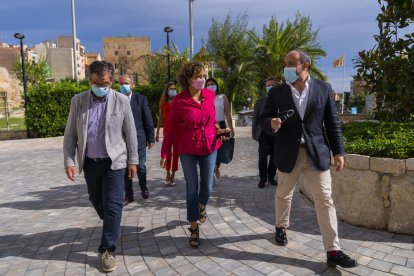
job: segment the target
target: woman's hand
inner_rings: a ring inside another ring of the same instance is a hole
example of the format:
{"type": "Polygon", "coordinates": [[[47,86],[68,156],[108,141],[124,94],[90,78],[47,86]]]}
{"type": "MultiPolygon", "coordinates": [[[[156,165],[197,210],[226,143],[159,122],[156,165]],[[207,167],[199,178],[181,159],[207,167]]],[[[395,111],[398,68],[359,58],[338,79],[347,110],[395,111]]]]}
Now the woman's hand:
{"type": "Polygon", "coordinates": [[[161,168],[165,168],[166,164],[166,158],[161,158],[160,161],[160,166],[161,168]]]}
{"type": "Polygon", "coordinates": [[[219,139],[224,142],[225,141],[229,139],[230,139],[231,135],[231,129],[227,128],[225,129],[217,129],[216,134],[216,138],[219,139]]]}

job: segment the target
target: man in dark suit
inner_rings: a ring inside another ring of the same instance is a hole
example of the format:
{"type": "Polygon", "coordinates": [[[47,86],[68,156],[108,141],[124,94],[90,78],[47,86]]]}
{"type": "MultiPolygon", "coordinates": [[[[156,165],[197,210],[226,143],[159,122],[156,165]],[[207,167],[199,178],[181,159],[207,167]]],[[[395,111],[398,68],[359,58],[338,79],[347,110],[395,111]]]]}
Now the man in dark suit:
{"type": "MultiPolygon", "coordinates": [[[[132,77],[129,75],[125,74],[120,76],[119,80],[120,86],[120,92],[129,97],[137,134],[139,163],[138,166],[138,178],[142,196],[146,200],[149,196],[149,192],[147,187],[146,172],[146,146],[149,149],[153,148],[155,142],[154,135],[154,126],[151,113],[146,96],[138,94],[132,93],[132,89],[134,88],[134,83],[132,77]]],[[[132,185],[133,181],[125,175],[125,196],[124,205],[126,205],[133,201],[134,201],[132,185]]]]}
{"type": "Polygon", "coordinates": [[[327,252],[327,264],[331,267],[338,265],[345,267],[353,267],[357,265],[356,261],[352,259],[341,251],[338,237],[336,212],[331,195],[331,177],[330,173],[331,161],[331,150],[334,157],[334,163],[338,172],[343,169],[345,152],[343,145],[341,127],[332,96],[332,89],[329,83],[310,77],[308,71],[311,65],[311,60],[308,54],[299,50],[295,50],[288,53],[285,58],[284,75],[286,82],[271,89],[261,119],[263,130],[276,136],[275,147],[275,164],[278,170],[278,178],[279,184],[275,195],[276,215],[276,231],[275,240],[278,245],[287,245],[288,241],[285,229],[289,226],[289,218],[292,198],[296,182],[300,174],[304,175],[306,185],[312,193],[324,247],[327,252]]]}
{"type": "Polygon", "coordinates": [[[267,180],[271,185],[277,185],[275,178],[276,172],[276,168],[273,161],[274,157],[274,153],[273,148],[275,140],[274,135],[270,135],[262,130],[259,121],[260,116],[263,112],[269,90],[277,84],[274,78],[269,78],[265,80],[266,90],[266,95],[256,101],[253,115],[252,132],[252,138],[259,143],[259,158],[258,163],[260,180],[258,184],[258,188],[264,188],[267,180]]]}

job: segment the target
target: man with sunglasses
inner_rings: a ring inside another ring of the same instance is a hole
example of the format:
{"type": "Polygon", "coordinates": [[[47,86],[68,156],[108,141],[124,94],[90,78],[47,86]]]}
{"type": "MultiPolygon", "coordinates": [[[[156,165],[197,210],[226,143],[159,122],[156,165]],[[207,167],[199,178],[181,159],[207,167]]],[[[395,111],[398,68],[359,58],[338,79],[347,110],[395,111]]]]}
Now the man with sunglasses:
{"type": "Polygon", "coordinates": [[[275,240],[278,245],[285,246],[288,242],[286,229],[289,225],[289,218],[292,198],[296,183],[300,174],[304,176],[306,184],[313,196],[324,247],[327,253],[327,265],[331,267],[338,265],[345,267],[357,267],[357,262],[342,252],[339,243],[336,212],[331,195],[331,177],[330,172],[332,151],[337,172],[342,170],[344,165],[344,150],[340,123],[332,96],[332,89],[330,84],[311,77],[308,72],[312,61],[306,52],[299,50],[295,50],[288,53],[285,58],[284,75],[286,82],[270,90],[260,121],[264,131],[275,135],[275,164],[278,170],[278,187],[275,198],[276,212],[276,231],[275,240]],[[293,112],[290,117],[286,116],[292,108],[293,112]]]}
{"type": "Polygon", "coordinates": [[[274,146],[275,139],[274,135],[271,135],[263,131],[259,123],[260,116],[264,109],[265,104],[268,93],[276,84],[275,78],[268,78],[265,82],[266,94],[265,96],[257,100],[255,106],[253,115],[252,132],[252,138],[259,143],[259,158],[258,163],[260,180],[258,184],[258,188],[264,188],[267,181],[272,185],[277,185],[275,178],[276,172],[276,168],[273,161],[274,157],[273,144],[274,146]]]}

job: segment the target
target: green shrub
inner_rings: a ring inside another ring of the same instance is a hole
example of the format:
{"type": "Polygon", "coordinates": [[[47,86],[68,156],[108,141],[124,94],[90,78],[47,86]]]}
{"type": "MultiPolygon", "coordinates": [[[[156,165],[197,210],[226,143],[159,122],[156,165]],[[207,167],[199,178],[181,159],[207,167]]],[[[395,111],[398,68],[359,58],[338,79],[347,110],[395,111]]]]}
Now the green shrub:
{"type": "Polygon", "coordinates": [[[134,88],[134,92],[137,93],[141,94],[147,97],[149,106],[153,117],[154,122],[154,126],[156,129],[157,122],[159,115],[159,104],[162,92],[163,92],[164,87],[160,87],[151,85],[138,85],[134,88]]]}
{"type": "Polygon", "coordinates": [[[32,137],[51,137],[63,135],[66,124],[70,106],[71,98],[75,95],[90,88],[89,86],[68,81],[64,81],[51,84],[49,83],[42,83],[30,87],[27,97],[28,97],[26,116],[26,123],[32,137]]]}
{"type": "MultiPolygon", "coordinates": [[[[37,85],[31,86],[28,92],[27,113],[27,126],[32,137],[53,137],[63,135],[70,107],[71,98],[78,93],[88,90],[91,87],[86,83],[79,83],[68,80],[64,81],[51,84],[49,83],[41,83],[37,85]]],[[[150,108],[154,121],[155,127],[159,113],[159,102],[163,88],[146,85],[138,85],[134,90],[135,93],[140,93],[147,96],[150,108]]],[[[119,91],[119,84],[114,84],[112,88],[119,91]]]]}
{"type": "Polygon", "coordinates": [[[399,159],[414,158],[414,122],[412,121],[407,123],[383,122],[351,122],[342,124],[342,128],[344,140],[345,151],[348,153],[367,155],[375,157],[386,157],[399,159]]]}

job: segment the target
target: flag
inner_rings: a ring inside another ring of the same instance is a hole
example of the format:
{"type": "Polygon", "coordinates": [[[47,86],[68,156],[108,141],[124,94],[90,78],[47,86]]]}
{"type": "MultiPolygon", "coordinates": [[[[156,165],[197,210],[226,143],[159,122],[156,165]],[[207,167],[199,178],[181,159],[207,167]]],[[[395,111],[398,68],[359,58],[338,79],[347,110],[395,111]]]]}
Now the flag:
{"type": "Polygon", "coordinates": [[[339,66],[344,66],[344,56],[342,56],[340,57],[333,62],[333,68],[335,68],[339,66]]]}

